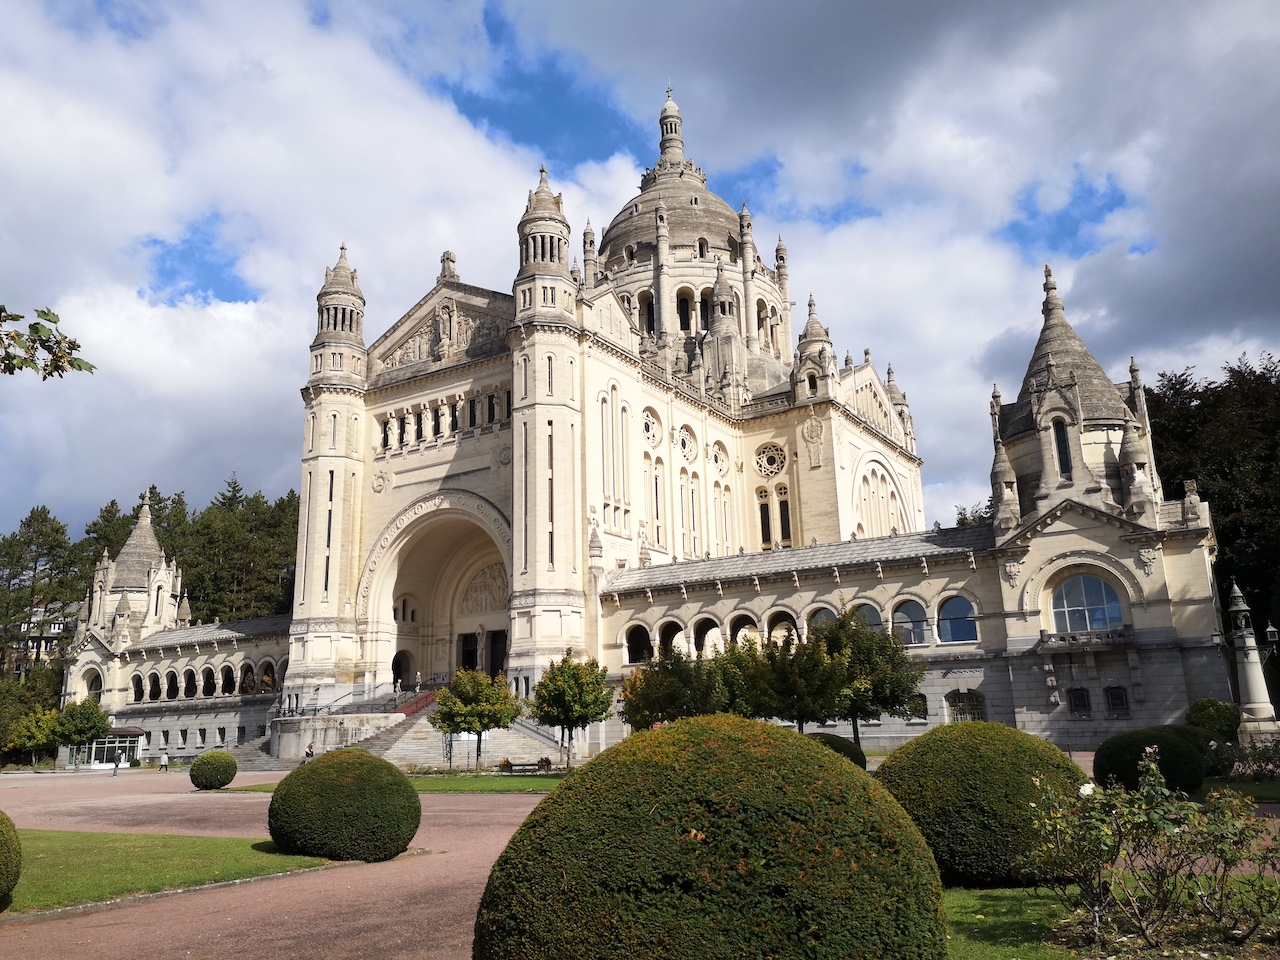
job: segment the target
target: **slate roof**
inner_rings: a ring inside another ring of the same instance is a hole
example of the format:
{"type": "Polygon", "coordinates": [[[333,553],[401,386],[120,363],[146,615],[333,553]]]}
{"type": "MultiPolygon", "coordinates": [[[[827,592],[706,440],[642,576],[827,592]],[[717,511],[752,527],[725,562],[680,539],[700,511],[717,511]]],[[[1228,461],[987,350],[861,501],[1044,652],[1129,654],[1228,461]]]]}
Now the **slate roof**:
{"type": "Polygon", "coordinates": [[[621,593],[689,584],[783,575],[869,564],[961,555],[992,549],[996,543],[991,525],[975,525],[885,537],[661,565],[619,571],[603,588],[603,592],[621,593]]]}
{"type": "Polygon", "coordinates": [[[201,625],[164,631],[150,635],[130,649],[134,650],[200,643],[222,642],[243,639],[256,639],[276,636],[287,637],[292,617],[288,614],[275,616],[201,625]]]}

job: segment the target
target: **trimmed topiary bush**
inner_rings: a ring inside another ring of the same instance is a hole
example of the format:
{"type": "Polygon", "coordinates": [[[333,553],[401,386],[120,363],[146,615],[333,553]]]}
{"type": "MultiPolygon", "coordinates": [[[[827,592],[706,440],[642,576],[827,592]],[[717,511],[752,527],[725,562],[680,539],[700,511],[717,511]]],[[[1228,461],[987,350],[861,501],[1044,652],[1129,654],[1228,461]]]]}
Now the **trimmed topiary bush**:
{"type": "Polygon", "coordinates": [[[1240,722],[1240,710],[1237,704],[1208,697],[1202,697],[1193,702],[1186,717],[1186,724],[1211,731],[1219,745],[1236,742],[1238,738],[1238,730],[1240,722]]]}
{"type": "Polygon", "coordinates": [[[1157,764],[1169,788],[1190,793],[1199,789],[1203,782],[1206,768],[1205,754],[1194,744],[1196,734],[1187,734],[1190,728],[1174,725],[1143,728],[1125,732],[1112,737],[1100,744],[1095,752],[1093,771],[1095,780],[1104,785],[1113,781],[1122,784],[1128,789],[1136,789],[1139,781],[1139,763],[1147,747],[1154,746],[1158,749],[1157,764]]]}
{"type": "Polygon", "coordinates": [[[485,960],[587,960],[661,956],[670,960],[738,960],[743,957],[865,958],[939,960],[946,957],[937,872],[923,839],[899,806],[872,778],[811,739],[770,724],[723,715],[689,718],[629,736],[565,778],[520,827],[493,868],[476,918],[473,957],[485,960]]]}
{"type": "Polygon", "coordinates": [[[6,897],[16,886],[20,876],[22,864],[22,853],[20,841],[15,827],[12,821],[4,812],[0,810],[0,898],[6,897]]]}
{"type": "Polygon", "coordinates": [[[898,747],[881,763],[876,775],[913,818],[932,850],[946,884],[996,886],[1021,883],[1020,862],[1037,842],[1032,804],[1042,798],[1035,779],[1063,793],[1073,792],[1088,779],[1079,767],[1048,741],[1001,724],[985,722],[962,722],[938,727],[898,747]]]}
{"type": "Polygon", "coordinates": [[[279,783],[270,803],[268,822],[271,838],[282,851],[331,859],[375,862],[390,859],[405,851],[421,823],[421,805],[418,794],[406,776],[392,764],[358,747],[327,752],[294,770],[279,783]]]}
{"type": "Polygon", "coordinates": [[[806,735],[852,761],[865,771],[867,767],[867,760],[864,752],[858,744],[842,736],[823,732],[813,732],[806,735]]]}
{"type": "Polygon", "coordinates": [[[234,757],[226,751],[214,750],[197,756],[190,765],[189,774],[192,783],[198,790],[218,790],[231,783],[237,773],[237,763],[234,757]]]}

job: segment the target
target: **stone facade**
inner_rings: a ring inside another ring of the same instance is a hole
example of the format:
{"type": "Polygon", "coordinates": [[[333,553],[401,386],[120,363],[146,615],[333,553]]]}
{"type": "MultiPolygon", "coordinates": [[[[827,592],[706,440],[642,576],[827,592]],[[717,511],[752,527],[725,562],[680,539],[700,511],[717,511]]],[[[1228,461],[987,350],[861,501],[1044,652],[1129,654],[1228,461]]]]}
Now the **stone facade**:
{"type": "MultiPolygon", "coordinates": [[[[371,345],[363,339],[365,300],[344,248],[321,288],[304,403],[297,582],[288,636],[252,641],[253,655],[278,664],[279,714],[291,717],[391,695],[394,683],[441,682],[462,666],[503,672],[522,695],[566,649],[601,660],[616,683],[651,651],[672,647],[709,654],[742,634],[765,639],[855,602],[872,620],[897,626],[926,665],[923,720],[864,725],[864,739],[889,745],[935,724],[976,717],[1006,722],[1061,743],[1090,748],[1116,729],[1177,720],[1198,695],[1230,698],[1226,672],[1212,641],[1220,618],[1210,571],[1215,549],[1209,509],[1189,483],[1180,500],[1167,501],[1153,459],[1139,370],[1112,384],[1069,324],[1047,268],[1042,333],[1014,402],[991,399],[993,522],[969,527],[925,530],[920,468],[910,408],[892,370],[837,353],[811,297],[804,318],[793,318],[787,250],[780,240],[769,265],[754,242],[751,217],[708,191],[703,171],[684,156],[681,113],[669,97],[660,115],[660,157],[599,238],[585,224],[581,265],[570,256],[567,212],[543,170],[516,225],[516,272],[510,293],[466,284],[448,251],[434,287],[371,345]]],[[[198,656],[195,645],[174,645],[178,625],[142,611],[138,616],[172,658],[198,656]]],[[[161,563],[146,575],[163,611],[178,602],[178,574],[161,563]]],[[[99,603],[91,655],[120,660],[99,603]]],[[[589,751],[626,734],[616,719],[590,732],[589,751]]],[[[128,658],[104,671],[111,689],[128,691],[128,658]]]]}

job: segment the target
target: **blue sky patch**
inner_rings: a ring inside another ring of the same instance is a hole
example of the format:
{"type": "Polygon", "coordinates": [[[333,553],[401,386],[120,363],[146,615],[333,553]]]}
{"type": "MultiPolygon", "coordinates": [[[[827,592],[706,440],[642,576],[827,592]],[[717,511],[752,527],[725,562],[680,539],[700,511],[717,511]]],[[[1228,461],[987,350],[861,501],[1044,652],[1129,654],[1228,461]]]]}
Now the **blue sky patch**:
{"type": "Polygon", "coordinates": [[[164,6],[149,5],[136,0],[46,0],[44,7],[47,18],[81,36],[92,35],[98,28],[104,28],[127,41],[143,39],[166,22],[168,11],[164,6]]]}
{"type": "Polygon", "coordinates": [[[483,22],[490,46],[499,64],[487,88],[480,92],[456,80],[436,76],[430,86],[451,99],[461,113],[474,124],[534,150],[546,158],[552,178],[588,160],[602,161],[620,151],[649,161],[657,135],[655,122],[652,130],[642,128],[614,106],[603,86],[591,86],[588,79],[593,75],[585,63],[572,62],[569,54],[531,56],[518,45],[516,31],[492,3],[484,9],[483,22]]]}
{"type": "Polygon", "coordinates": [[[994,232],[992,237],[1018,248],[1027,263],[1037,263],[1047,254],[1060,254],[1076,260],[1102,248],[1096,228],[1111,212],[1130,206],[1128,198],[1109,173],[1102,187],[1097,186],[1077,171],[1067,203],[1057,210],[1042,210],[1037,202],[1038,182],[1027,186],[1016,201],[1020,216],[994,232]]]}
{"type": "MultiPolygon", "coordinates": [[[[708,175],[708,188],[722,197],[736,210],[745,201],[753,213],[766,212],[785,221],[809,220],[826,228],[860,219],[879,216],[879,211],[864,205],[854,197],[848,196],[837,202],[826,205],[799,204],[793,201],[779,201],[779,180],[782,164],[777,155],[766,155],[741,168],[721,174],[712,173],[708,175]]],[[[859,164],[850,160],[843,166],[850,190],[867,171],[859,164]]]]}
{"type": "Polygon", "coordinates": [[[238,256],[222,236],[222,216],[216,211],[188,225],[182,237],[173,243],[156,237],[146,237],[140,245],[150,253],[152,277],[149,290],[152,296],[171,306],[188,296],[207,302],[254,302],[261,293],[252,287],[236,272],[238,256]]]}

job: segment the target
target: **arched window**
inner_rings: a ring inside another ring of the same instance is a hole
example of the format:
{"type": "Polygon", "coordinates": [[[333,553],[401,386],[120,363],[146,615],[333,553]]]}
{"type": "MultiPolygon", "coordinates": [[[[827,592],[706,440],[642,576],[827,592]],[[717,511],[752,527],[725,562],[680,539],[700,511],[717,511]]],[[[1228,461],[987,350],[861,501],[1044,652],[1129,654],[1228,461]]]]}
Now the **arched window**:
{"type": "Polygon", "coordinates": [[[132,697],[132,701],[136,703],[143,701],[144,691],[143,676],[135,674],[131,679],[132,697]]]}
{"type": "Polygon", "coordinates": [[[173,671],[169,671],[166,675],[165,681],[165,698],[170,700],[177,699],[179,691],[179,681],[177,673],[173,671]]]}
{"type": "Polygon", "coordinates": [[[247,663],[242,666],[239,689],[239,694],[252,694],[256,692],[255,676],[253,665],[247,663]]]}
{"type": "Polygon", "coordinates": [[[973,605],[968,599],[962,596],[953,596],[942,603],[939,609],[938,620],[939,637],[942,642],[971,642],[977,640],[977,629],[973,605]]]}
{"type": "Polygon", "coordinates": [[[275,669],[274,664],[268,662],[261,667],[261,679],[259,689],[263,694],[275,692],[276,682],[275,669]]]}
{"type": "Polygon", "coordinates": [[[862,604],[855,608],[855,614],[863,617],[870,628],[875,629],[883,629],[883,620],[880,611],[875,607],[869,604],[862,604]]]}
{"type": "Polygon", "coordinates": [[[1070,716],[1078,718],[1086,719],[1091,717],[1091,700],[1089,691],[1084,688],[1072,688],[1067,691],[1067,698],[1070,716]]]}
{"type": "Polygon", "coordinates": [[[1108,719],[1124,719],[1130,716],[1129,700],[1126,688],[1119,686],[1113,686],[1105,689],[1104,693],[1106,702],[1106,714],[1108,719]]]}
{"type": "Polygon", "coordinates": [[[699,238],[697,243],[698,259],[706,259],[708,254],[708,244],[706,238],[699,238]]]}
{"type": "Polygon", "coordinates": [[[653,650],[651,639],[647,628],[641,625],[635,625],[628,630],[626,636],[627,658],[628,663],[641,663],[652,658],[653,650]]]}
{"type": "Polygon", "coordinates": [[[1062,480],[1070,481],[1072,477],[1072,463],[1070,446],[1066,429],[1065,421],[1061,419],[1054,419],[1053,424],[1053,431],[1058,462],[1059,474],[1062,480]]]}
{"type": "Polygon", "coordinates": [[[153,701],[158,701],[161,696],[161,681],[160,676],[156,673],[151,673],[148,678],[148,700],[153,701]]]}
{"type": "Polygon", "coordinates": [[[767,489],[762,487],[757,490],[757,495],[760,523],[760,534],[761,542],[763,550],[771,550],[773,543],[769,497],[767,489]]]}
{"type": "Polygon", "coordinates": [[[195,698],[197,691],[197,682],[195,670],[190,669],[186,669],[183,675],[183,687],[182,694],[184,698],[195,698]]]}
{"type": "Polygon", "coordinates": [[[759,632],[757,622],[750,615],[739,615],[732,620],[730,626],[730,642],[734,644],[743,643],[759,643],[759,632]]]}
{"type": "Polygon", "coordinates": [[[835,612],[825,607],[820,607],[809,613],[808,622],[811,627],[833,622],[838,618],[835,612]]]}
{"type": "MultiPolygon", "coordinates": [[[[682,634],[683,628],[679,623],[672,621],[662,625],[659,634],[659,649],[661,657],[669,657],[675,648],[675,639],[682,634]]],[[[688,652],[681,649],[681,653],[688,652]]]]}
{"type": "Polygon", "coordinates": [[[708,637],[713,631],[718,634],[719,626],[716,621],[705,617],[694,625],[694,652],[699,656],[706,654],[713,654],[715,650],[708,650],[708,637]]]}
{"type": "Polygon", "coordinates": [[[792,535],[789,502],[789,492],[786,484],[778,484],[775,489],[777,500],[780,540],[783,547],[790,547],[792,542],[792,535]]]}
{"type": "Polygon", "coordinates": [[[949,722],[986,721],[985,699],[984,695],[977,691],[963,691],[955,690],[946,695],[949,722]]]}
{"type": "Polygon", "coordinates": [[[235,693],[235,672],[231,666],[225,664],[221,671],[221,695],[231,695],[235,693]]]}
{"type": "Polygon", "coordinates": [[[768,623],[769,643],[777,645],[781,645],[789,637],[795,638],[799,633],[795,619],[789,612],[779,611],[770,616],[768,623]]]}
{"type": "Polygon", "coordinates": [[[904,644],[922,644],[927,642],[926,631],[926,614],[922,605],[914,600],[906,600],[897,606],[893,615],[893,625],[895,630],[901,632],[904,644]]]}
{"type": "Polygon", "coordinates": [[[1084,574],[1071,577],[1056,587],[1053,594],[1052,606],[1056,631],[1060,633],[1104,631],[1118,629],[1123,625],[1123,614],[1119,598],[1114,588],[1106,581],[1095,575],[1084,574]]]}
{"type": "Polygon", "coordinates": [[[917,693],[911,695],[908,699],[908,707],[910,714],[910,719],[917,720],[928,720],[928,701],[926,695],[922,693],[917,693]]]}
{"type": "Polygon", "coordinates": [[[215,695],[217,690],[216,673],[212,667],[206,666],[202,672],[202,677],[201,696],[210,697],[215,695]]]}

